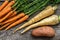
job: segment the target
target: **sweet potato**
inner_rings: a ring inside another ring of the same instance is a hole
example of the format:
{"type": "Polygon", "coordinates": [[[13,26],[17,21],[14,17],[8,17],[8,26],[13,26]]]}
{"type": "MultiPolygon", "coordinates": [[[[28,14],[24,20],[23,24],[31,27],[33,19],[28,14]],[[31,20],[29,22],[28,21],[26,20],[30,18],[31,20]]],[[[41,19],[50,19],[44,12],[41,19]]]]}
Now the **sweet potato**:
{"type": "Polygon", "coordinates": [[[32,33],[33,36],[38,37],[42,36],[51,37],[55,36],[55,31],[52,27],[48,26],[42,26],[44,27],[40,27],[33,30],[32,33]]]}

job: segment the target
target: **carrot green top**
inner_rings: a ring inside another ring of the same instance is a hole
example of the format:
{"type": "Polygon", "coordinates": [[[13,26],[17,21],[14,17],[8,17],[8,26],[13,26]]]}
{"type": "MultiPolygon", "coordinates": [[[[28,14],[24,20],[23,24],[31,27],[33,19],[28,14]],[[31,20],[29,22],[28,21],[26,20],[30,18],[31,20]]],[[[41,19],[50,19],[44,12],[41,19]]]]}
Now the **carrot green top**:
{"type": "Polygon", "coordinates": [[[39,2],[30,8],[28,9],[30,10],[26,9],[28,10],[24,10],[25,14],[31,15],[42,8],[43,7],[49,2],[49,0],[46,0],[39,2]]]}

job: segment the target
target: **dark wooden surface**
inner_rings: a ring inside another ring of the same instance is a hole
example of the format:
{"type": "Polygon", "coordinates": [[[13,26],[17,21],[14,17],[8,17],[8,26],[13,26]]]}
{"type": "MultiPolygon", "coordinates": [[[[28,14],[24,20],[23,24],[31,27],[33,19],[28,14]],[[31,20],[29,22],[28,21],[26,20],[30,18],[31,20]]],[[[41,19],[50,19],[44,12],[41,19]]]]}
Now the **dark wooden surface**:
{"type": "MultiPolygon", "coordinates": [[[[29,31],[22,35],[20,33],[23,29],[13,34],[12,34],[13,30],[15,30],[17,27],[21,26],[23,23],[16,26],[14,28],[11,28],[10,30],[7,31],[4,31],[4,30],[0,31],[0,40],[60,40],[60,24],[53,26],[54,29],[55,29],[56,32],[55,37],[52,38],[47,38],[47,37],[39,37],[39,38],[34,37],[31,35],[31,32],[32,30],[29,31]]],[[[58,9],[56,10],[56,12],[55,12],[56,15],[60,15],[60,5],[58,5],[58,9]]],[[[38,12],[31,16],[30,18],[31,18],[36,15],[38,12]]],[[[26,23],[24,22],[24,23],[26,23]]],[[[0,2],[1,3],[1,2],[0,2]]],[[[29,19],[28,19],[29,20],[29,19]]]]}

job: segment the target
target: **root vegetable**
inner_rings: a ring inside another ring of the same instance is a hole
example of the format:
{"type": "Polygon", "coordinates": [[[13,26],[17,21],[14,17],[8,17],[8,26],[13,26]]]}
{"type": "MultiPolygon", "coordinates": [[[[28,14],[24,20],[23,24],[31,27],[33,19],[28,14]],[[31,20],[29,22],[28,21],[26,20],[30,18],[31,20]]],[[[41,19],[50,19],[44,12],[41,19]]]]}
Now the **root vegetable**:
{"type": "Polygon", "coordinates": [[[7,27],[10,23],[6,24],[4,26],[0,27],[0,31],[1,30],[7,27]]]}
{"type": "Polygon", "coordinates": [[[29,16],[27,15],[25,16],[24,17],[20,19],[8,26],[5,30],[7,30],[13,27],[18,24],[19,24],[28,19],[29,16]]]}
{"type": "Polygon", "coordinates": [[[36,23],[31,25],[28,27],[22,32],[21,31],[22,34],[33,28],[35,28],[39,26],[50,25],[55,25],[59,23],[59,17],[57,15],[53,15],[40,21],[36,23]]]}
{"type": "Polygon", "coordinates": [[[11,12],[10,12],[0,20],[0,24],[2,22],[10,16],[13,12],[12,10],[11,12]]]}
{"type": "Polygon", "coordinates": [[[1,24],[5,24],[16,20],[26,15],[24,13],[20,13],[16,16],[11,18],[12,19],[7,20],[1,24]]]}
{"type": "Polygon", "coordinates": [[[0,30],[1,30],[7,27],[11,24],[15,22],[14,20],[13,22],[9,23],[6,24],[1,27],[0,26],[0,30]]]}
{"type": "Polygon", "coordinates": [[[11,16],[8,17],[11,18],[17,15],[15,11],[14,12],[11,16]]]}
{"type": "Polygon", "coordinates": [[[48,26],[43,26],[38,28],[37,28],[32,31],[32,35],[36,37],[42,37],[40,36],[50,37],[54,37],[55,35],[55,31],[52,27],[48,26]]]}
{"type": "Polygon", "coordinates": [[[4,0],[6,1],[0,6],[0,11],[10,2],[8,0],[4,0]]]}
{"type": "Polygon", "coordinates": [[[10,11],[12,10],[11,7],[11,6],[16,2],[12,1],[0,12],[0,18],[6,14],[10,11]]]}

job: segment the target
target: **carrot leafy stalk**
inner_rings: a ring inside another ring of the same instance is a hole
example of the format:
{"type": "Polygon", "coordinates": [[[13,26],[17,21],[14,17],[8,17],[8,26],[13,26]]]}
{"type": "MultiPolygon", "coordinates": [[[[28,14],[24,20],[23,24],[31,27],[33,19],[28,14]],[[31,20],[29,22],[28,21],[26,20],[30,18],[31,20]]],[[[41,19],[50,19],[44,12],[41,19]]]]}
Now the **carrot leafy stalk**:
{"type": "Polygon", "coordinates": [[[31,7],[32,6],[33,6],[42,0],[34,0],[34,1],[24,6],[22,7],[24,8],[20,8],[20,11],[25,10],[31,7]]]}
{"type": "Polygon", "coordinates": [[[15,4],[11,7],[14,8],[18,5],[18,4],[20,1],[21,0],[14,0],[15,2],[15,4]]]}
{"type": "Polygon", "coordinates": [[[25,30],[21,32],[22,34],[33,28],[40,26],[49,25],[55,25],[59,23],[59,17],[57,15],[53,15],[40,21],[36,23],[31,25],[25,29],[25,30]],[[48,20],[48,21],[47,22],[47,20],[48,20]]]}

